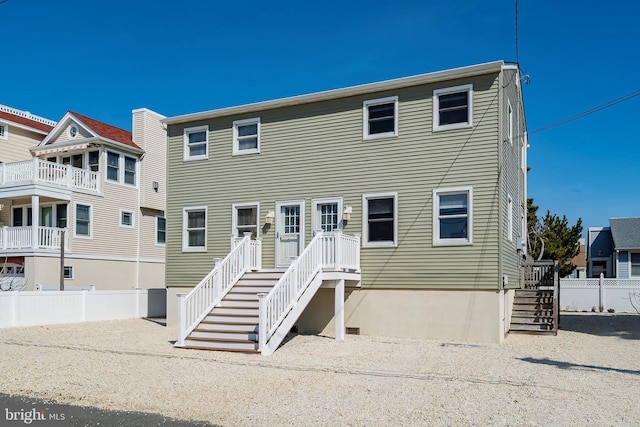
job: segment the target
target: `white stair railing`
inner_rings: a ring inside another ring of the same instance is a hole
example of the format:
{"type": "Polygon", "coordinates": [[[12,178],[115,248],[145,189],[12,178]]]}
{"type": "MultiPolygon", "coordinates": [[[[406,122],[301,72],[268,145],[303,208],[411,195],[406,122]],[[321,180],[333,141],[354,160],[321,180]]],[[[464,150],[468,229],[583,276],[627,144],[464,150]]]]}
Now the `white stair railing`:
{"type": "Polygon", "coordinates": [[[184,346],[185,340],[193,330],[222,299],[246,271],[258,269],[261,263],[261,241],[251,241],[251,233],[245,233],[244,237],[236,246],[223,260],[217,259],[214,269],[188,294],[178,294],[178,336],[175,346],[184,346]]]}
{"type": "MultiPolygon", "coordinates": [[[[318,232],[297,259],[295,259],[271,291],[267,294],[259,294],[259,349],[263,355],[271,354],[280,344],[286,335],[287,330],[278,332],[287,317],[291,314],[296,318],[301,314],[304,307],[296,307],[314,280],[323,269],[359,271],[359,257],[360,240],[359,236],[347,236],[338,231],[330,233],[318,232]]],[[[291,319],[284,328],[285,330],[295,319],[291,319]]],[[[318,287],[313,287],[312,292],[316,291],[318,287]]],[[[305,298],[306,302],[311,299],[305,298]]]]}

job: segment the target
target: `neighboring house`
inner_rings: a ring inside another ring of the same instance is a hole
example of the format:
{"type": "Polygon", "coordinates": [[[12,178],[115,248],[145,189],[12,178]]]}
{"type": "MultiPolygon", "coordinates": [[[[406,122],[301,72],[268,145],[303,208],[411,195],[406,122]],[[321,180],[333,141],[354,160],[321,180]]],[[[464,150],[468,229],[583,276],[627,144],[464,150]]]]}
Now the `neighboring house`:
{"type": "Polygon", "coordinates": [[[579,244],[580,248],[578,253],[573,259],[572,257],[571,263],[577,267],[566,278],[586,278],[586,247],[584,238],[579,238],[579,244]]]}
{"type": "MultiPolygon", "coordinates": [[[[62,231],[65,230],[65,255],[63,273],[66,285],[78,287],[93,284],[100,290],[140,287],[164,287],[164,248],[166,236],[165,207],[165,151],[166,135],[160,120],[165,117],[146,109],[133,110],[133,133],[70,111],[51,127],[44,128],[31,118],[31,122],[3,117],[3,123],[8,123],[9,138],[30,126],[45,133],[31,132],[39,137],[32,138],[22,146],[29,146],[31,155],[23,161],[10,161],[0,164],[0,256],[22,271],[26,280],[25,289],[32,290],[39,284],[49,286],[59,284],[62,231]]],[[[21,152],[9,160],[19,160],[21,152]]]]}
{"type": "MultiPolygon", "coordinates": [[[[230,250],[230,236],[248,232],[262,241],[262,269],[283,270],[300,254],[318,229],[328,233],[340,229],[347,235],[361,234],[360,284],[345,291],[344,316],[346,329],[369,335],[489,342],[500,342],[508,331],[514,291],[519,285],[526,224],[526,128],[518,65],[498,61],[477,65],[300,96],[167,118],[162,121],[168,125],[167,275],[169,323],[176,323],[176,293],[188,292],[212,270],[214,257],[225,257],[230,250]]],[[[334,290],[320,288],[295,324],[301,333],[333,333],[334,319],[334,290]]]]}
{"type": "Polygon", "coordinates": [[[609,218],[610,227],[589,227],[588,232],[587,265],[588,271],[588,277],[599,277],[601,273],[606,277],[625,279],[640,278],[640,218],[609,218]]]}
{"type": "Polygon", "coordinates": [[[48,134],[56,124],[56,122],[27,112],[3,105],[0,105],[0,162],[4,163],[9,162],[30,159],[31,155],[30,148],[40,143],[48,134]]]}

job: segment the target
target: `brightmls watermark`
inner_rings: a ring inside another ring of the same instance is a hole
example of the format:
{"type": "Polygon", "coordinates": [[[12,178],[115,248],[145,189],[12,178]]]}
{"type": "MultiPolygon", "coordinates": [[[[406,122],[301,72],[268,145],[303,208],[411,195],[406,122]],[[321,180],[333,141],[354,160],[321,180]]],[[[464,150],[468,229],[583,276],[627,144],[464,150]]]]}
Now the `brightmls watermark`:
{"type": "Polygon", "coordinates": [[[0,420],[4,419],[5,423],[0,423],[4,426],[30,425],[37,426],[70,427],[68,406],[64,405],[37,404],[25,409],[24,407],[4,407],[4,413],[0,415],[0,420]]]}

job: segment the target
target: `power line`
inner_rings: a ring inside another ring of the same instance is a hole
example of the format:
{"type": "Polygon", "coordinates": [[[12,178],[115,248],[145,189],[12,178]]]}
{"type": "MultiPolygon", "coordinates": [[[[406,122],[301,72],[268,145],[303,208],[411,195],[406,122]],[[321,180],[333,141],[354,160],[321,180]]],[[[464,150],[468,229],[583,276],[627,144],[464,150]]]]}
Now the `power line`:
{"type": "Polygon", "coordinates": [[[518,35],[518,0],[515,0],[515,47],[516,63],[519,64],[519,56],[518,35]]]}
{"type": "Polygon", "coordinates": [[[623,96],[596,107],[589,110],[570,117],[551,124],[545,126],[532,131],[528,132],[529,135],[547,130],[567,123],[578,119],[615,105],[629,100],[635,97],[640,95],[640,90],[636,90],[623,96]]]}

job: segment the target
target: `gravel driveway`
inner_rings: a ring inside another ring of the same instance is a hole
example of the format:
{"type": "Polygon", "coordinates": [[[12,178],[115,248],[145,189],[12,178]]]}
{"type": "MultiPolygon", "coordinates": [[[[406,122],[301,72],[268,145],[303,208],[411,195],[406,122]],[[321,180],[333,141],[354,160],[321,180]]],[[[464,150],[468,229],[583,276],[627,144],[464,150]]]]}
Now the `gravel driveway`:
{"type": "Polygon", "coordinates": [[[299,426],[475,425],[524,426],[640,426],[640,315],[578,313],[561,315],[561,330],[557,336],[510,335],[502,344],[469,344],[453,342],[357,336],[348,336],[343,343],[323,336],[294,336],[271,356],[173,349],[170,342],[176,331],[143,319],[37,327],[0,329],[0,393],[50,399],[61,403],[114,410],[153,413],[174,419],[205,421],[220,425],[299,426]]]}

